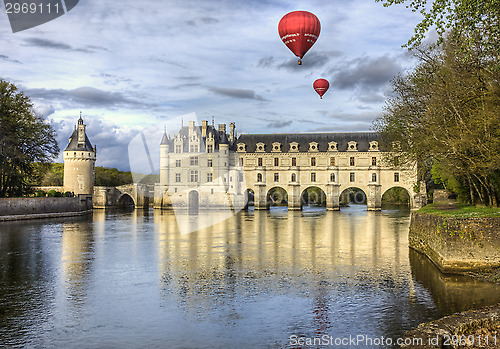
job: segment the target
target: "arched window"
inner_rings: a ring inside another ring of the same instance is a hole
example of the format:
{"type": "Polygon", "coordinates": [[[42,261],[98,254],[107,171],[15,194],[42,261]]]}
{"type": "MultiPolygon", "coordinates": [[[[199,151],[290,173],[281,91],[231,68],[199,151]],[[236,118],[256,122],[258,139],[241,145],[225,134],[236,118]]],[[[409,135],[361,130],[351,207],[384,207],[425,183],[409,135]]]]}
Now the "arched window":
{"type": "Polygon", "coordinates": [[[291,182],[296,182],[296,175],[297,174],[293,173],[291,175],[291,182]]]}
{"type": "Polygon", "coordinates": [[[372,182],[376,182],[377,180],[377,174],[376,173],[372,173],[372,182]]]}
{"type": "Polygon", "coordinates": [[[335,173],[331,173],[330,176],[330,182],[335,182],[335,173]]]}
{"type": "Polygon", "coordinates": [[[257,175],[257,182],[262,182],[262,175],[263,174],[259,173],[257,175]]]}

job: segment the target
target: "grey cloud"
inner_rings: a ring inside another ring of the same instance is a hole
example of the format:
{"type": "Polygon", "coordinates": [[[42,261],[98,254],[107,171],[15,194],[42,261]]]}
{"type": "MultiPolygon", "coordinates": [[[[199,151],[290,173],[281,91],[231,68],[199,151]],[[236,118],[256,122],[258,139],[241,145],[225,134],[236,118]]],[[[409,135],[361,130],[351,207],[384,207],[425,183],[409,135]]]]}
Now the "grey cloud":
{"type": "Polygon", "coordinates": [[[36,38],[28,38],[24,40],[30,46],[35,46],[45,48],[57,49],[62,50],[73,50],[73,49],[70,45],[63,43],[50,40],[46,39],[36,38]]]}
{"type": "Polygon", "coordinates": [[[402,70],[402,66],[395,61],[395,59],[388,56],[381,56],[383,57],[371,58],[359,58],[346,63],[341,66],[331,70],[330,72],[333,76],[334,85],[340,89],[349,89],[357,87],[366,88],[379,88],[389,83],[391,79],[395,76],[402,70]]]}
{"type": "Polygon", "coordinates": [[[0,60],[4,60],[5,61],[17,63],[21,64],[22,63],[18,60],[12,59],[9,57],[5,55],[1,54],[0,55],[0,60]]]}
{"type": "Polygon", "coordinates": [[[292,71],[302,71],[308,69],[324,67],[331,59],[340,55],[340,52],[336,51],[321,52],[317,52],[313,51],[305,55],[302,61],[302,65],[298,65],[298,58],[296,57],[292,58],[287,61],[282,63],[277,66],[280,69],[284,69],[292,71]]]}
{"type": "Polygon", "coordinates": [[[213,17],[207,16],[203,16],[205,17],[201,17],[186,21],[186,25],[187,24],[191,26],[206,25],[215,24],[220,22],[219,20],[213,17]]]}
{"type": "Polygon", "coordinates": [[[288,126],[291,125],[293,121],[291,120],[282,120],[280,121],[273,121],[269,123],[268,123],[267,127],[274,128],[283,128],[288,126]]]}
{"type": "Polygon", "coordinates": [[[23,40],[30,46],[53,49],[71,51],[91,53],[95,52],[97,48],[100,50],[105,49],[101,47],[95,46],[87,46],[87,48],[74,48],[67,44],[60,42],[53,41],[53,40],[37,38],[28,38],[23,40]]]}
{"type": "Polygon", "coordinates": [[[228,88],[208,87],[209,91],[210,91],[217,94],[234,98],[243,99],[252,99],[261,101],[265,101],[265,99],[258,95],[252,90],[244,89],[228,88]]]}
{"type": "Polygon", "coordinates": [[[56,89],[46,89],[42,88],[34,89],[25,89],[24,92],[29,96],[33,98],[38,98],[46,100],[62,101],[73,106],[76,104],[80,106],[91,107],[109,107],[121,105],[124,106],[130,106],[142,108],[155,106],[155,105],[134,100],[127,97],[123,94],[119,92],[110,92],[90,87],[80,87],[72,90],[56,89]]]}

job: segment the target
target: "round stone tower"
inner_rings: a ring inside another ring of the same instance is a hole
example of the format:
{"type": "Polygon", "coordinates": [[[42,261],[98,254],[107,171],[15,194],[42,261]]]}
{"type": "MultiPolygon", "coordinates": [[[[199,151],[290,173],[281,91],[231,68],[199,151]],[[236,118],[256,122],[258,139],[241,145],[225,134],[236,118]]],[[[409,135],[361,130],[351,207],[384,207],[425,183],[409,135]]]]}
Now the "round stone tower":
{"type": "Polygon", "coordinates": [[[83,122],[81,114],[77,126],[69,139],[69,143],[63,154],[64,160],[64,191],[73,192],[75,196],[81,194],[88,195],[93,195],[95,179],[95,171],[96,147],[92,147],[85,130],[86,126],[83,122]]]}

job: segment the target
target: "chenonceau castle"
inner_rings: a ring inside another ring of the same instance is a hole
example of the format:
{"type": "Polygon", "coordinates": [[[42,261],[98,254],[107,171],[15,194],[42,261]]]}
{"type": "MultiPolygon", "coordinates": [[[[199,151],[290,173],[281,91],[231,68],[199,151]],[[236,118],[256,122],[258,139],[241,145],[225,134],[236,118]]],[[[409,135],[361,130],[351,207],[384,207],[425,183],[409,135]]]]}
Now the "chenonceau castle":
{"type": "Polygon", "coordinates": [[[379,144],[379,135],[370,132],[348,133],[249,134],[236,135],[235,123],[230,123],[228,131],[225,124],[219,124],[217,128],[206,121],[197,126],[193,120],[187,126],[183,126],[175,136],[169,137],[165,132],[160,143],[160,182],[152,187],[138,183],[119,187],[94,187],[96,150],[91,144],[86,134],[81,116],[64,153],[64,191],[93,196],[94,207],[107,207],[120,206],[127,202],[138,207],[147,207],[152,200],[155,208],[192,208],[243,207],[254,204],[255,209],[266,209],[271,205],[287,205],[289,210],[299,210],[305,205],[325,203],[328,210],[339,210],[341,203],[341,195],[352,188],[363,191],[368,210],[381,210],[383,193],[394,187],[404,188],[408,192],[412,209],[421,207],[425,200],[425,185],[418,182],[416,165],[394,168],[388,165],[384,158],[392,149],[384,149],[379,144]]]}

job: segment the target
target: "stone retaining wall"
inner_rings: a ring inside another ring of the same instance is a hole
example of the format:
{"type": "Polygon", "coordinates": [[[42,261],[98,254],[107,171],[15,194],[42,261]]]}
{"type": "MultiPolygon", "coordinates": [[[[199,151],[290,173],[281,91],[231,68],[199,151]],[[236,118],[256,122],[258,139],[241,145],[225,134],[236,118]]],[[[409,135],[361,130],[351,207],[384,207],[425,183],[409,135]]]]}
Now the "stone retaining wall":
{"type": "Polygon", "coordinates": [[[84,195],[79,197],[52,197],[30,198],[0,198],[0,221],[23,219],[56,217],[65,216],[79,215],[91,212],[92,208],[92,198],[84,195]]]}
{"type": "Polygon", "coordinates": [[[488,329],[496,328],[500,322],[500,305],[496,305],[477,310],[468,311],[455,314],[430,322],[420,324],[416,329],[406,332],[404,336],[406,345],[401,345],[400,348],[410,348],[414,349],[421,348],[449,348],[453,347],[470,348],[496,348],[500,347],[500,337],[496,335],[488,334],[488,329]],[[473,334],[479,329],[485,329],[478,335],[473,334]],[[453,346],[453,344],[461,344],[461,346],[453,346]]]}
{"type": "Polygon", "coordinates": [[[493,269],[500,266],[500,218],[454,218],[414,212],[411,217],[409,236],[409,246],[414,249],[426,255],[443,273],[461,273],[477,270],[493,269]]]}

